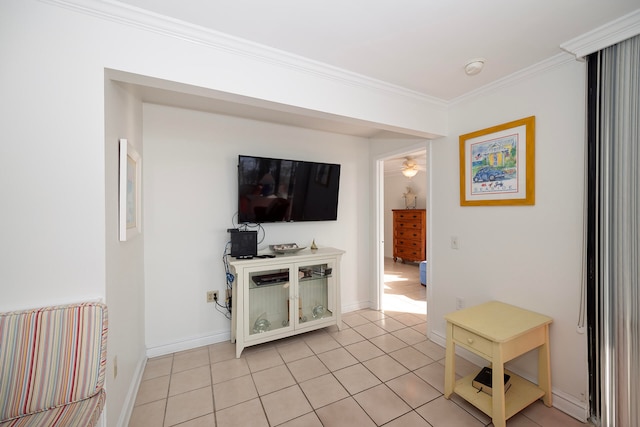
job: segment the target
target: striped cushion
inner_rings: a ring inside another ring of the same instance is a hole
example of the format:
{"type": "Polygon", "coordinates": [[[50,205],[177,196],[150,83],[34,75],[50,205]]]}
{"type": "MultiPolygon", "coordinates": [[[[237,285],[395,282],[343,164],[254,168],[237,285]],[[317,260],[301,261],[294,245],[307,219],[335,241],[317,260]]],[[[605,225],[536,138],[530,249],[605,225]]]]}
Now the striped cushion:
{"type": "Polygon", "coordinates": [[[93,427],[98,425],[99,418],[105,403],[106,394],[103,389],[101,392],[88,399],[33,414],[16,418],[5,422],[0,422],[0,427],[71,427],[82,426],[93,427]]]}
{"type": "Polygon", "coordinates": [[[84,303],[62,306],[50,307],[0,314],[0,422],[86,399],[100,392],[104,383],[106,360],[107,310],[105,305],[98,303],[84,303]]]}

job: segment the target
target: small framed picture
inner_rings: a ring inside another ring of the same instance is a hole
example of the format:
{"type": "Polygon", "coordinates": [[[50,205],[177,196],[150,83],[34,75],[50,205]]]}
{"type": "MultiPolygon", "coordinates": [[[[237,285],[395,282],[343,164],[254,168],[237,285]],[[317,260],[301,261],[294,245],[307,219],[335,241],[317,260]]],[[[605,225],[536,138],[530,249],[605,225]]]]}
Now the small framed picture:
{"type": "Polygon", "coordinates": [[[141,232],[141,158],[127,139],[119,139],[119,146],[120,150],[119,155],[119,241],[126,241],[132,238],[141,232]]]}

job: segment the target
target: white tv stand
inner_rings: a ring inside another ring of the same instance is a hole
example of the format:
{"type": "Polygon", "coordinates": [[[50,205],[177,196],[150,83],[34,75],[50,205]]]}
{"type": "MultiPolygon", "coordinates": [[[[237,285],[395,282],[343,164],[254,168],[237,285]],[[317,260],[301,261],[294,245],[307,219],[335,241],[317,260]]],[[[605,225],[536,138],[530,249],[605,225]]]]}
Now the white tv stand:
{"type": "Polygon", "coordinates": [[[278,255],[274,258],[232,259],[229,263],[235,276],[232,292],[232,309],[231,342],[236,342],[236,357],[240,357],[242,350],[246,347],[333,325],[342,328],[340,302],[340,260],[344,251],[333,248],[320,248],[315,250],[305,249],[293,254],[278,255]]]}

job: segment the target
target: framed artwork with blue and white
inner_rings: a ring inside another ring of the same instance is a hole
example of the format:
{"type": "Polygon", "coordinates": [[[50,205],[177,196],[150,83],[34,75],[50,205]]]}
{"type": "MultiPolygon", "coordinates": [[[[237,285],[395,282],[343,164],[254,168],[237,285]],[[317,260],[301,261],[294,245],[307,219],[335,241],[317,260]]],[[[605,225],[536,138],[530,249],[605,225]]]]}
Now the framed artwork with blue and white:
{"type": "Polygon", "coordinates": [[[459,136],[460,154],[460,206],[535,205],[535,116],[532,116],[459,136]]]}

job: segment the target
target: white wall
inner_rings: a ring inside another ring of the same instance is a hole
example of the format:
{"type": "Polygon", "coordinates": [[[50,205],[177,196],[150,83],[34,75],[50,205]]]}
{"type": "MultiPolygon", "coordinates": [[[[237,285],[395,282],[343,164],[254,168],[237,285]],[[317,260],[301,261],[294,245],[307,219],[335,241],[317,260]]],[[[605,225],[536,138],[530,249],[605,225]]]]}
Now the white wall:
{"type": "Polygon", "coordinates": [[[105,136],[104,140],[105,162],[105,192],[106,208],[105,235],[106,257],[106,293],[105,298],[109,311],[108,357],[106,371],[106,387],[109,399],[106,411],[108,420],[118,420],[117,425],[123,425],[133,407],[137,385],[136,379],[141,378],[145,360],[144,331],[144,235],[139,235],[126,242],[119,242],[118,200],[119,166],[119,138],[125,138],[144,159],[142,132],[142,101],[119,85],[112,82],[105,76],[105,136]],[[117,357],[117,377],[115,370],[117,357]]]}
{"type": "Polygon", "coordinates": [[[0,127],[4,136],[0,147],[0,197],[3,207],[0,224],[0,282],[1,286],[0,311],[105,297],[105,236],[103,72],[90,61],[79,60],[85,53],[81,41],[85,40],[83,28],[59,30],[58,13],[49,14],[51,7],[34,1],[2,1],[0,17],[0,94],[0,127]]]}
{"type": "MultiPolygon", "coordinates": [[[[125,319],[126,284],[132,271],[138,280],[141,266],[126,265],[127,256],[110,241],[117,204],[106,186],[113,182],[112,146],[105,148],[105,135],[112,135],[106,125],[104,69],[109,68],[339,115],[394,128],[451,135],[432,144],[432,187],[430,268],[433,286],[429,302],[429,329],[435,339],[444,335],[443,315],[455,309],[455,296],[463,297],[468,305],[496,298],[546,313],[555,318],[551,333],[554,393],[579,406],[582,393],[586,392],[586,337],[575,332],[579,296],[584,109],[584,64],[571,62],[519,83],[455,104],[447,120],[446,108],[398,92],[351,83],[342,76],[331,76],[236,50],[221,49],[194,30],[195,38],[181,36],[180,29],[167,26],[156,32],[147,30],[114,4],[79,0],[66,2],[63,8],[54,0],[3,0],[0,18],[0,57],[5,58],[0,69],[0,125],[4,141],[0,146],[0,198],[4,207],[1,225],[0,311],[96,297],[110,299],[116,327],[125,319]],[[537,118],[537,176],[536,205],[532,207],[459,207],[457,135],[534,114],[537,118]],[[74,9],[75,3],[109,10],[93,15],[74,9]],[[460,250],[449,250],[449,236],[459,235],[460,250]],[[494,275],[496,259],[502,271],[494,275]]],[[[360,283],[367,278],[359,269],[370,261],[370,221],[367,177],[370,170],[357,155],[368,158],[360,149],[336,142],[332,141],[334,149],[348,147],[340,162],[351,171],[341,192],[340,228],[309,231],[309,238],[346,249],[351,258],[344,262],[344,301],[359,304],[365,294],[360,283]],[[343,242],[344,226],[359,236],[343,242]],[[350,263],[358,266],[355,272],[346,271],[350,263]]],[[[168,237],[178,246],[198,245],[204,250],[191,266],[193,271],[169,271],[179,291],[185,277],[193,284],[193,301],[201,301],[208,278],[221,277],[214,269],[225,236],[212,221],[203,231],[187,227],[168,237]],[[213,243],[205,249],[205,238],[213,243]]],[[[207,337],[225,328],[198,302],[199,315],[186,336],[178,337],[179,328],[170,325],[166,336],[150,334],[150,344],[160,346],[180,340],[207,337]]],[[[160,248],[148,242],[146,234],[160,238],[150,226],[171,224],[181,213],[178,206],[165,217],[146,216],[143,232],[146,259],[155,259],[160,248]]],[[[321,154],[321,147],[303,145],[309,132],[280,129],[274,134],[301,137],[275,150],[321,154]]],[[[119,353],[127,341],[136,341],[139,325],[133,325],[132,332],[113,329],[111,340],[119,353]]],[[[108,426],[118,425],[123,409],[120,400],[108,397],[108,426]]],[[[269,234],[301,241],[306,229],[281,230],[284,225],[274,225],[269,234]]],[[[200,133],[186,140],[204,155],[212,156],[210,142],[200,133]]],[[[124,361],[119,360],[119,369],[134,373],[138,363],[128,352],[124,361]]],[[[179,162],[166,167],[156,181],[169,180],[171,173],[185,166],[179,162]]],[[[188,113],[182,119],[197,122],[200,132],[208,128],[198,114],[188,113]]],[[[145,144],[143,162],[145,170],[156,153],[145,144]]],[[[119,393],[132,388],[124,383],[110,382],[119,393]]],[[[533,371],[531,359],[516,367],[525,372],[533,371]]],[[[170,142],[177,156],[184,156],[174,137],[170,142]]],[[[157,284],[152,265],[145,280],[157,284]]],[[[145,198],[153,208],[154,187],[145,198]]],[[[249,135],[260,136],[255,127],[249,125],[249,135]]],[[[226,166],[232,154],[223,150],[226,166]]],[[[203,201],[195,207],[212,208],[203,201]]]]}
{"type": "MultiPolygon", "coordinates": [[[[115,175],[113,137],[121,137],[120,132],[137,128],[128,120],[138,120],[133,109],[110,117],[118,117],[116,125],[106,125],[105,68],[177,82],[235,95],[354,118],[357,123],[379,123],[381,128],[405,130],[418,133],[446,133],[446,108],[427,99],[336,72],[326,72],[313,65],[296,63],[294,59],[283,60],[276,51],[247,50],[240,42],[228,49],[217,37],[193,27],[157,21],[111,2],[88,0],[3,0],[0,16],[0,94],[0,128],[4,134],[0,150],[0,198],[4,206],[0,228],[0,311],[96,298],[108,300],[112,317],[108,370],[112,371],[112,355],[118,353],[118,380],[108,380],[107,426],[117,426],[127,409],[123,396],[133,388],[143,351],[138,347],[141,315],[139,282],[143,276],[140,241],[121,245],[113,239],[117,206],[113,185],[115,175]]],[[[325,239],[345,248],[351,255],[350,263],[367,264],[368,244],[366,237],[340,244],[342,231],[320,230],[319,244],[325,239]]],[[[355,282],[364,279],[351,272],[351,283],[346,283],[346,300],[357,304],[365,297],[355,282]]],[[[368,230],[368,213],[353,220],[354,211],[346,210],[346,223],[361,236],[368,230]]],[[[368,192],[350,178],[343,194],[353,193],[357,202],[367,206],[368,192]]],[[[366,166],[349,151],[344,162],[354,172],[366,166]]],[[[132,100],[115,93],[116,105],[127,105],[132,100]]],[[[195,335],[208,332],[209,325],[197,324],[195,335]]],[[[209,251],[199,261],[209,263],[209,251]]],[[[143,150],[143,169],[146,164],[147,150],[143,150]]],[[[220,246],[212,243],[211,254],[220,246]]]]}
{"type": "Polygon", "coordinates": [[[144,169],[146,316],[146,340],[150,354],[155,355],[229,339],[229,321],[205,300],[206,290],[218,290],[224,296],[225,274],[221,259],[237,210],[237,162],[239,154],[334,163],[341,164],[340,188],[337,221],[294,223],[264,224],[265,236],[258,249],[267,250],[269,244],[294,242],[307,247],[315,239],[317,245],[335,247],[345,250],[341,273],[343,310],[348,311],[369,306],[370,270],[367,266],[369,242],[369,183],[361,177],[369,176],[368,143],[366,139],[149,104],[144,105],[145,164],[144,169]]]}
{"type": "MultiPolygon", "coordinates": [[[[582,246],[582,205],[584,186],[585,64],[569,59],[563,63],[522,80],[460,102],[452,106],[450,113],[451,136],[432,142],[432,204],[430,212],[432,227],[429,231],[433,250],[429,257],[432,276],[431,298],[428,302],[429,328],[433,338],[444,342],[445,330],[444,314],[455,310],[456,297],[461,297],[468,306],[496,299],[546,314],[555,319],[551,329],[551,357],[553,390],[556,395],[555,405],[577,416],[586,416],[587,370],[587,339],[576,331],[580,298],[582,246]],[[536,116],[536,206],[506,207],[463,207],[459,206],[458,136],[467,133],[532,115],[536,116]],[[450,249],[450,238],[458,235],[460,250],[450,249]]],[[[536,366],[532,357],[526,357],[511,366],[529,377],[535,378],[536,366]]]]}

